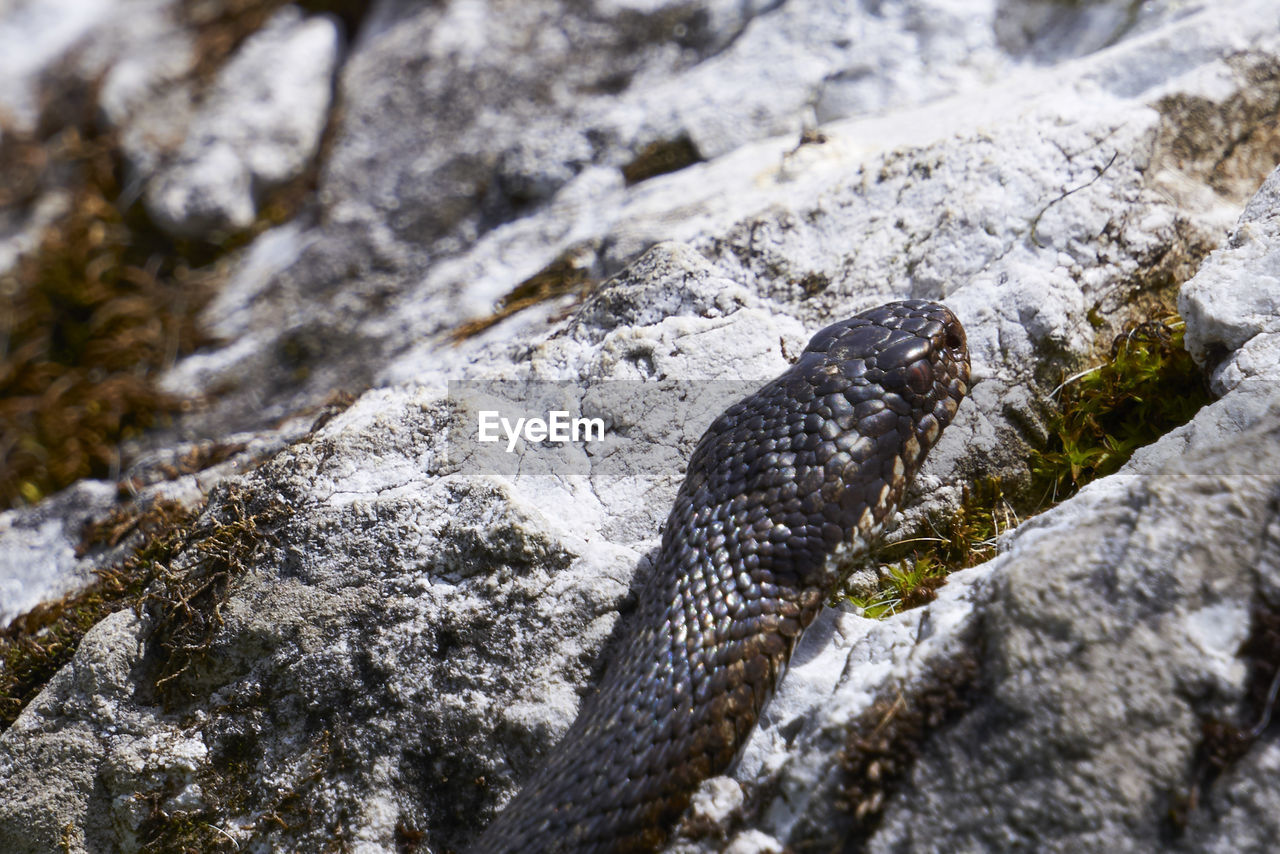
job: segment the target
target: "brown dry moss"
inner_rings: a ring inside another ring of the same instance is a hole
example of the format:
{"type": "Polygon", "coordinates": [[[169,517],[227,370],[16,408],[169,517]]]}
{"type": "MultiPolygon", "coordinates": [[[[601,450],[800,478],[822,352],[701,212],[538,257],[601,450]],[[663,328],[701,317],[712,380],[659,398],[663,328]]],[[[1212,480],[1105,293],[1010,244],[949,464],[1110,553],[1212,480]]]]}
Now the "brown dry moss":
{"type": "Polygon", "coordinates": [[[690,139],[683,136],[672,140],[661,140],[650,143],[638,152],[633,160],[622,167],[622,172],[628,187],[653,177],[681,170],[703,159],[690,139]]]}
{"type": "Polygon", "coordinates": [[[454,330],[451,337],[456,344],[478,334],[520,311],[533,305],[563,296],[574,295],[580,303],[599,283],[591,274],[584,257],[590,252],[580,248],[567,250],[539,272],[515,286],[498,304],[492,314],[463,324],[454,330]]]}
{"type": "Polygon", "coordinates": [[[888,802],[905,781],[929,736],[969,709],[971,688],[981,675],[977,655],[967,654],[935,667],[918,682],[919,686],[909,695],[900,692],[891,699],[881,698],[851,728],[840,758],[845,777],[839,802],[851,814],[854,824],[847,838],[847,850],[859,850],[876,830],[888,802]]]}
{"type": "MultiPolygon", "coordinates": [[[[123,197],[118,139],[96,124],[96,91],[82,86],[70,93],[49,90],[38,129],[30,134],[8,128],[0,137],[0,206],[26,213],[54,187],[66,190],[67,210],[46,228],[37,246],[0,280],[0,373],[0,509],[37,500],[84,477],[113,478],[121,468],[119,444],[166,420],[189,403],[159,390],[153,380],[176,358],[210,342],[197,327],[195,317],[213,291],[216,261],[267,229],[292,218],[315,187],[316,168],[266,196],[255,224],[243,234],[225,235],[213,243],[172,239],[156,229],[135,197],[123,197]]],[[[196,36],[195,84],[207,83],[236,48],[284,4],[286,0],[187,0],[180,10],[196,36]]],[[[312,0],[302,4],[307,11],[334,13],[354,32],[369,4],[352,0],[312,0]]]]}
{"type": "Polygon", "coordinates": [[[0,732],[9,727],[23,709],[74,654],[85,633],[107,615],[135,605],[184,544],[188,528],[197,514],[173,502],[158,502],[144,512],[124,508],[85,529],[80,549],[81,554],[97,548],[114,547],[136,533],[141,540],[127,560],[97,572],[98,580],[85,589],[53,602],[43,603],[16,619],[0,633],[0,732]]]}
{"type": "MultiPolygon", "coordinates": [[[[69,209],[46,229],[36,249],[0,278],[0,294],[10,309],[0,315],[0,508],[37,500],[83,477],[112,477],[120,467],[118,445],[178,410],[181,401],[157,389],[153,379],[164,366],[205,342],[193,318],[209,294],[209,282],[191,268],[211,258],[216,249],[169,241],[150,226],[139,206],[121,210],[115,140],[110,135],[68,127],[42,142],[28,136],[6,153],[22,162],[43,164],[46,179],[69,187],[69,209]]],[[[20,171],[13,160],[0,165],[0,174],[20,171]]]]}
{"type": "MultiPolygon", "coordinates": [[[[258,747],[256,738],[224,740],[213,750],[212,761],[203,766],[197,774],[205,804],[193,810],[165,810],[165,802],[177,793],[177,784],[171,780],[164,788],[141,797],[151,809],[136,831],[140,854],[199,854],[241,851],[240,843],[219,827],[231,815],[238,816],[237,830],[252,833],[253,842],[276,850],[281,845],[272,843],[274,835],[312,828],[319,819],[312,806],[317,788],[344,768],[346,760],[328,729],[313,735],[299,751],[301,767],[297,776],[285,785],[272,785],[266,792],[257,768],[258,747]],[[257,801],[250,795],[256,790],[261,800],[257,801]]],[[[347,850],[350,844],[345,825],[338,821],[329,827],[333,850],[347,850]]]]}
{"type": "Polygon", "coordinates": [[[155,582],[140,600],[138,606],[153,618],[148,654],[154,674],[154,684],[160,698],[171,704],[181,703],[191,692],[188,677],[193,677],[222,624],[221,608],[229,596],[234,580],[246,570],[274,540],[272,531],[284,517],[287,507],[274,498],[259,500],[238,485],[223,487],[214,508],[188,538],[181,571],[161,566],[155,582]]]}
{"type": "MultiPolygon", "coordinates": [[[[100,580],[86,590],[23,615],[0,634],[0,731],[7,727],[62,666],[69,661],[86,631],[109,613],[131,607],[152,619],[147,641],[149,673],[158,698],[170,705],[186,702],[212,642],[222,623],[220,613],[236,579],[273,539],[271,533],[287,509],[275,498],[257,498],[242,486],[232,485],[222,488],[212,507],[202,516],[171,503],[159,503],[142,514],[125,507],[84,528],[81,554],[137,541],[128,557],[99,573],[100,580]]],[[[135,795],[151,808],[137,830],[138,849],[145,852],[201,852],[237,849],[235,841],[217,826],[226,816],[246,807],[257,780],[258,742],[252,737],[216,737],[207,731],[213,760],[198,771],[205,804],[192,811],[173,810],[167,806],[179,783],[171,780],[158,790],[135,795]]],[[[306,826],[313,821],[310,793],[346,760],[332,745],[328,730],[317,733],[301,751],[306,763],[294,783],[263,795],[253,826],[259,835],[306,826]]]]}
{"type": "Polygon", "coordinates": [[[85,589],[50,603],[43,603],[0,630],[0,731],[8,727],[22,710],[73,655],[85,633],[107,615],[126,608],[149,612],[153,620],[148,647],[157,692],[166,702],[184,699],[180,677],[198,665],[222,622],[220,612],[234,580],[271,541],[270,529],[283,518],[285,507],[276,500],[255,501],[241,486],[224,487],[216,508],[194,528],[198,513],[173,502],[158,502],[143,512],[124,507],[85,527],[78,553],[118,547],[135,537],[137,542],[127,557],[96,573],[99,579],[85,589]]]}

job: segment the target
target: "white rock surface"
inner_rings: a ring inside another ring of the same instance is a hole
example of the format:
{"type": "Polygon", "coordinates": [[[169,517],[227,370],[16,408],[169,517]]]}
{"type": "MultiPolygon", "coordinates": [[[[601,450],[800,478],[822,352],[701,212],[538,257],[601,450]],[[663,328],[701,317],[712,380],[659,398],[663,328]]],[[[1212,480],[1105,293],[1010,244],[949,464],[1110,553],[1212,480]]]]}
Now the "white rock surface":
{"type": "Polygon", "coordinates": [[[77,564],[74,547],[80,540],[80,526],[102,515],[112,503],[114,488],[99,482],[85,482],[63,492],[56,499],[42,504],[38,509],[26,512],[10,511],[0,514],[0,626],[6,625],[14,618],[29,611],[42,602],[53,600],[92,581],[93,577],[87,567],[77,564]]]}
{"type": "MultiPolygon", "coordinates": [[[[568,8],[549,0],[432,3],[379,3],[339,76],[345,108],[310,216],[258,239],[207,316],[229,343],[175,367],[168,387],[221,391],[219,403],[182,426],[214,435],[261,428],[256,471],[217,470],[183,488],[212,495],[204,525],[232,525],[241,508],[263,527],[229,589],[206,657],[162,690],[156,686],[166,636],[152,612],[116,614],[91,631],[73,660],[0,738],[0,851],[191,845],[310,850],[333,843],[384,851],[420,833],[429,851],[463,845],[568,726],[599,669],[705,419],[655,425],[597,391],[607,381],[759,380],[779,372],[818,326],[890,297],[943,298],[967,325],[975,388],[919,479],[911,519],[955,500],[965,479],[1021,472],[1046,396],[1064,372],[1091,358],[1097,318],[1114,330],[1137,298],[1203,268],[1183,293],[1189,342],[1216,365],[1222,399],[1111,477],[1013,533],[992,563],[954,576],[934,604],[875,624],[836,610],[816,622],[732,776],[707,783],[692,832],[670,850],[758,852],[835,846],[850,833],[875,850],[1246,850],[1274,839],[1274,729],[1208,787],[1182,829],[1163,823],[1176,795],[1191,788],[1203,720],[1238,716],[1254,667],[1240,652],[1259,596],[1280,589],[1275,527],[1277,400],[1267,379],[1274,315],[1262,284],[1275,277],[1274,179],[1244,208],[1278,156],[1269,129],[1280,94],[1280,45],[1272,0],[1143,4],[904,0],[871,4],[615,2],[568,8]],[[627,430],[635,470],[567,476],[470,475],[449,452],[447,380],[561,380],[627,430]],[[448,334],[568,252],[598,284],[584,303],[553,297],[455,345],[448,334]],[[898,699],[921,723],[895,734],[893,776],[881,765],[851,802],[845,746],[873,737],[898,699]],[[620,171],[651,143],[688,138],[705,161],[629,185],[620,171]],[[268,426],[341,388],[373,386],[350,409],[320,425],[268,426]],[[798,132],[818,120],[824,141],[798,145],[798,132]],[[179,819],[204,836],[177,840],[179,819]],[[167,824],[138,803],[161,804],[167,824]]],[[[7,515],[0,546],[55,564],[70,540],[40,533],[53,505],[7,515]]],[[[223,146],[231,178],[256,187],[258,166],[216,122],[192,162],[223,146]]],[[[143,127],[136,86],[124,75],[111,102],[127,127],[143,127]]],[[[197,571],[210,557],[193,545],[173,571],[197,571]]],[[[208,209],[242,217],[240,189],[208,209]]],[[[162,82],[178,48],[140,77],[162,82]]]]}
{"type": "Polygon", "coordinates": [[[7,82],[0,92],[0,109],[22,128],[32,128],[39,118],[38,77],[110,16],[113,4],[111,0],[11,0],[0,12],[0,78],[7,82]]]}
{"type": "Polygon", "coordinates": [[[163,42],[172,32],[177,0],[8,0],[0,9],[0,78],[6,82],[0,89],[0,112],[9,128],[29,132],[38,126],[42,113],[50,108],[56,112],[62,105],[48,103],[50,94],[56,94],[60,84],[72,93],[93,83],[110,70],[136,56],[151,53],[153,40],[163,42]]]}
{"type": "Polygon", "coordinates": [[[304,18],[299,9],[289,5],[277,13],[264,28],[247,39],[221,71],[208,96],[191,119],[180,148],[149,180],[145,193],[146,207],[159,226],[180,236],[206,236],[247,228],[256,217],[256,202],[267,191],[300,175],[317,151],[332,97],[332,79],[338,58],[339,38],[336,22],[323,16],[304,18]]]}
{"type": "Polygon", "coordinates": [[[1280,199],[1280,170],[1273,172],[1246,209],[1224,248],[1210,255],[1195,278],[1181,290],[1178,310],[1188,322],[1186,341],[1188,350],[1211,370],[1215,393],[1224,394],[1247,382],[1273,387],[1280,378],[1280,199]]]}

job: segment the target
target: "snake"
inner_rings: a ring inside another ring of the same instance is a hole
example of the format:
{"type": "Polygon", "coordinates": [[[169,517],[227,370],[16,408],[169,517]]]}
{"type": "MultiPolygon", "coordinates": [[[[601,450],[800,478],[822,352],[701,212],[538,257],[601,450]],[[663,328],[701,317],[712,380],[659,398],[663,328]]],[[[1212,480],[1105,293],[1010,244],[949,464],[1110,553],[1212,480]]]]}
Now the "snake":
{"type": "Polygon", "coordinates": [[[970,365],[964,329],[951,310],[933,301],[907,300],[882,305],[821,329],[788,370],[717,417],[695,446],[647,577],[638,586],[637,605],[595,692],[584,698],[578,716],[545,761],[471,846],[472,854],[608,854],[653,851],[662,845],[701,782],[728,769],[755,726],[803,632],[832,593],[849,558],[872,547],[928,453],[968,393],[970,365]]]}

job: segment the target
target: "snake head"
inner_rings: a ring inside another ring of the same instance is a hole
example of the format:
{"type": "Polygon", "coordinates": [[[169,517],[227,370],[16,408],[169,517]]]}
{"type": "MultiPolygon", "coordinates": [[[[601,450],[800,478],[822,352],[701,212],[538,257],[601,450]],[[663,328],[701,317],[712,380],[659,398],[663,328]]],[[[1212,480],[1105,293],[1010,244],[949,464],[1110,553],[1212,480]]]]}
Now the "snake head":
{"type": "Polygon", "coordinates": [[[824,571],[830,554],[865,547],[897,506],[913,476],[968,392],[969,364],[964,329],[951,311],[936,303],[912,299],[879,306],[817,332],[795,366],[754,394],[731,407],[711,425],[695,450],[666,535],[674,549],[705,541],[737,543],[726,559],[744,559],[765,570],[803,579],[824,571]]]}
{"type": "Polygon", "coordinates": [[[823,438],[811,460],[823,469],[823,484],[807,502],[813,510],[821,506],[826,522],[842,529],[843,538],[855,533],[868,540],[894,509],[922,461],[956,413],[969,388],[970,364],[964,327],[949,309],[932,301],[908,300],[880,306],[820,330],[811,341],[789,378],[794,388],[811,387],[816,397],[803,408],[822,419],[818,429],[823,438]]]}

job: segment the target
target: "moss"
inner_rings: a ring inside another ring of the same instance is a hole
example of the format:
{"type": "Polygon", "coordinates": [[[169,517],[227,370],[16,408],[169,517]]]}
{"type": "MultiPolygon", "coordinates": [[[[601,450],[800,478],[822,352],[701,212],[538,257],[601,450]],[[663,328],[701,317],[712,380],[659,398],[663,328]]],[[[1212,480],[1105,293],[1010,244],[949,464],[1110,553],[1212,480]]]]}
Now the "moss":
{"type": "Polygon", "coordinates": [[[395,829],[395,841],[397,854],[415,854],[423,849],[426,838],[426,833],[401,821],[397,825],[395,829]]]}
{"type": "MultiPolygon", "coordinates": [[[[0,636],[0,732],[9,726],[23,708],[71,658],[87,630],[112,612],[132,607],[151,616],[147,663],[157,698],[172,707],[188,701],[215,636],[222,623],[220,612],[236,579],[272,540],[271,528],[283,518],[285,506],[275,499],[256,500],[243,486],[224,486],[215,506],[202,517],[174,503],[159,503],[142,513],[123,508],[85,528],[79,550],[81,555],[137,540],[128,557],[99,573],[99,580],[87,589],[54,603],[43,605],[15,620],[0,636]]],[[[219,710],[218,721],[239,718],[249,721],[241,734],[205,728],[212,759],[196,773],[207,805],[191,812],[169,810],[165,803],[176,793],[180,781],[170,781],[163,790],[137,795],[150,803],[150,812],[138,830],[139,850],[146,852],[195,852],[237,850],[237,845],[218,824],[258,802],[256,828],[259,833],[307,826],[311,819],[308,793],[342,763],[330,744],[329,731],[318,733],[302,751],[307,763],[292,786],[254,796],[261,749],[253,716],[265,713],[264,708],[219,710]]]]}
{"type": "Polygon", "coordinates": [[[889,800],[906,779],[929,735],[944,726],[968,708],[971,689],[979,677],[978,656],[967,654],[935,667],[920,679],[912,694],[897,693],[891,698],[881,698],[851,728],[840,757],[844,778],[839,802],[852,816],[853,826],[847,837],[847,850],[859,850],[875,831],[889,800]]]}
{"type": "MultiPolygon", "coordinates": [[[[48,172],[71,173],[69,210],[46,229],[36,250],[20,259],[13,270],[0,276],[0,291],[9,309],[0,316],[0,508],[37,500],[83,477],[109,478],[121,467],[118,445],[180,409],[181,401],[156,387],[154,376],[175,358],[206,342],[193,319],[210,292],[209,281],[192,270],[213,254],[206,248],[170,241],[151,227],[138,204],[126,210],[120,207],[115,140],[91,130],[64,129],[48,140],[25,139],[31,151],[23,160],[42,159],[48,172]]],[[[0,169],[6,174],[16,166],[7,161],[0,169]]]]}
{"type": "Polygon", "coordinates": [[[147,588],[167,566],[182,545],[195,513],[173,502],[159,502],[143,513],[122,510],[86,529],[80,549],[82,554],[101,546],[113,547],[136,532],[142,540],[127,560],[97,573],[98,580],[83,590],[51,603],[44,603],[13,621],[0,635],[0,732],[11,725],[21,711],[72,657],[85,633],[109,614],[136,605],[147,588]]]}
{"type": "Polygon", "coordinates": [[[1032,455],[1033,482],[1044,502],[1055,502],[1070,496],[1090,481],[1118,470],[1137,450],[1190,420],[1211,398],[1205,377],[1183,346],[1184,322],[1176,314],[1169,314],[1128,327],[1112,341],[1108,357],[1102,364],[1064,379],[1057,392],[1057,406],[1048,419],[1049,435],[1047,442],[1032,455]]]}
{"type": "Polygon", "coordinates": [[[161,799],[159,795],[149,798],[152,812],[139,829],[140,844],[137,849],[140,854],[203,854],[207,852],[222,852],[239,851],[238,845],[234,839],[207,820],[204,811],[196,813],[175,812],[171,814],[165,813],[161,806],[161,799]]]}
{"type": "Polygon", "coordinates": [[[877,555],[877,562],[889,568],[877,590],[868,595],[854,595],[844,589],[836,597],[852,604],[868,617],[882,618],[932,601],[950,573],[965,568],[978,565],[994,556],[996,540],[1001,533],[1016,526],[1026,509],[1007,497],[1000,478],[988,478],[963,488],[960,506],[949,517],[935,521],[929,535],[905,539],[881,549],[877,555]]]}
{"type": "Polygon", "coordinates": [[[452,333],[453,340],[457,343],[480,333],[522,310],[536,304],[568,295],[575,295],[580,303],[598,284],[598,280],[591,276],[589,267],[584,264],[584,256],[590,253],[579,247],[564,252],[542,270],[517,285],[500,301],[492,314],[460,325],[452,333]]]}
{"type": "MultiPolygon", "coordinates": [[[[214,290],[218,261],[265,231],[294,217],[315,188],[317,167],[270,193],[260,203],[258,220],[243,233],[223,235],[210,242],[170,238],[153,225],[140,202],[122,192],[120,147],[114,134],[98,126],[95,90],[81,86],[75,93],[49,92],[37,132],[25,133],[7,128],[0,135],[0,206],[18,210],[34,205],[52,186],[67,189],[69,209],[46,228],[36,248],[0,277],[0,298],[9,310],[0,314],[0,508],[36,502],[84,477],[113,478],[123,466],[119,445],[172,417],[190,403],[158,389],[154,379],[176,358],[212,342],[198,328],[195,318],[214,290]]],[[[207,83],[234,50],[286,0],[187,0],[181,8],[185,22],[196,34],[195,84],[207,83]]],[[[369,4],[355,0],[314,0],[301,4],[309,11],[334,13],[354,32],[369,4]]],[[[327,131],[321,149],[332,141],[327,131]]]]}
{"type": "MultiPolygon", "coordinates": [[[[259,846],[270,850],[295,849],[297,836],[316,832],[318,819],[313,806],[318,786],[338,775],[347,764],[328,729],[312,736],[297,753],[298,767],[296,777],[284,785],[264,782],[256,767],[260,757],[257,736],[231,740],[206,731],[206,741],[216,745],[210,760],[196,773],[205,804],[191,811],[165,810],[165,802],[176,793],[176,782],[147,796],[152,809],[136,831],[141,854],[243,850],[240,843],[219,827],[233,817],[238,835],[248,833],[259,846]],[[293,835],[294,844],[284,844],[281,835],[293,835]]],[[[332,845],[314,850],[347,850],[350,841],[341,818],[324,828],[332,845]]],[[[251,712],[244,709],[217,710],[220,719],[251,712]]]]}
{"type": "MultiPolygon", "coordinates": [[[[315,736],[299,753],[305,763],[300,776],[289,785],[258,793],[263,783],[254,766],[247,759],[238,759],[220,750],[199,772],[198,779],[205,802],[200,808],[188,811],[166,811],[164,802],[177,793],[173,782],[163,790],[146,796],[152,808],[137,830],[139,854],[168,854],[174,852],[197,854],[204,852],[241,850],[240,843],[218,826],[234,815],[238,833],[251,832],[255,840],[265,844],[278,833],[311,829],[317,819],[307,797],[319,783],[335,772],[337,759],[332,752],[330,732],[324,731],[315,736]]],[[[343,850],[340,828],[332,827],[334,849],[343,850]]],[[[274,851],[282,846],[267,844],[274,851]]]]}
{"type": "Polygon", "coordinates": [[[873,618],[886,617],[932,600],[950,572],[982,563],[995,555],[996,538],[1022,521],[1069,497],[1090,481],[1118,470],[1137,450],[1185,423],[1211,399],[1205,377],[1183,346],[1184,323],[1166,308],[1152,320],[1131,324],[1112,340],[1101,365],[1064,379],[1055,394],[1054,406],[1047,417],[1047,439],[1031,453],[1032,487],[1007,493],[1000,479],[987,479],[965,487],[959,508],[949,518],[933,521],[930,535],[900,541],[879,551],[878,562],[888,568],[877,590],[855,596],[846,589],[836,594],[873,618]]]}
{"type": "Polygon", "coordinates": [[[221,609],[229,596],[235,578],[245,572],[273,540],[272,530],[285,515],[287,507],[274,497],[258,501],[242,487],[234,484],[221,488],[221,494],[198,528],[190,533],[185,544],[184,569],[177,572],[165,567],[139,602],[139,609],[147,612],[154,620],[147,649],[157,695],[168,705],[180,704],[189,698],[189,686],[180,678],[199,668],[222,622],[221,609]]]}
{"type": "Polygon", "coordinates": [[[809,272],[799,279],[791,283],[799,287],[806,297],[813,297],[823,292],[828,289],[831,283],[830,277],[825,274],[818,272],[809,272]]]}
{"type": "Polygon", "coordinates": [[[87,527],[78,551],[82,555],[96,549],[115,547],[136,533],[140,540],[126,559],[97,572],[98,580],[81,591],[51,603],[44,603],[13,621],[0,635],[0,732],[9,726],[22,710],[74,654],[85,633],[107,615],[129,607],[148,612],[154,618],[148,646],[157,694],[168,702],[184,699],[181,677],[200,663],[221,623],[220,608],[228,596],[232,582],[270,541],[269,528],[282,518],[284,506],[275,500],[263,501],[251,512],[252,501],[241,487],[227,487],[217,509],[195,529],[196,513],[172,502],[159,502],[141,514],[124,508],[87,527]],[[187,569],[174,568],[179,555],[187,569]]]}
{"type": "Polygon", "coordinates": [[[684,136],[671,140],[661,140],[650,143],[637,153],[633,160],[622,167],[622,172],[628,186],[660,175],[678,171],[703,159],[690,139],[684,136]]]}

